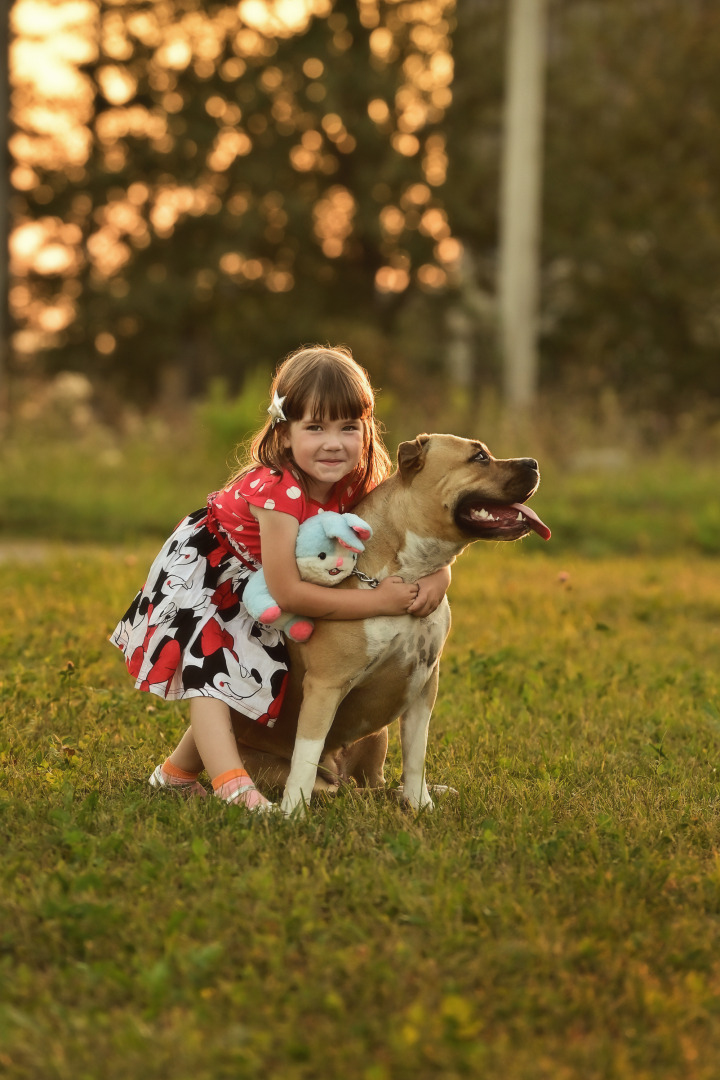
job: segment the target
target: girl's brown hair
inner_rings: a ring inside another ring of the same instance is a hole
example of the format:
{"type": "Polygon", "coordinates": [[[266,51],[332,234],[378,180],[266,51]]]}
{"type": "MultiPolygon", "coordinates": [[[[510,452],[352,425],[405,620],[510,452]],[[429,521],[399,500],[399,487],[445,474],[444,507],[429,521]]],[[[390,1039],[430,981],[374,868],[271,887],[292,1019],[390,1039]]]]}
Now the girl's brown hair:
{"type": "MultiPolygon", "coordinates": [[[[288,422],[301,420],[306,414],[318,420],[359,419],[363,425],[363,448],[358,468],[348,479],[348,496],[340,502],[352,506],[390,474],[391,463],[381,437],[380,427],[374,415],[374,394],[367,372],[353,358],[349,350],[343,347],[310,346],[294,351],[279,365],[270,389],[270,399],[283,398],[283,412],[288,422]]],[[[269,418],[249,446],[249,461],[231,477],[231,483],[259,464],[279,471],[292,467],[307,495],[307,478],[289,456],[289,451],[282,445],[286,427],[283,422],[273,425],[269,418]]]]}

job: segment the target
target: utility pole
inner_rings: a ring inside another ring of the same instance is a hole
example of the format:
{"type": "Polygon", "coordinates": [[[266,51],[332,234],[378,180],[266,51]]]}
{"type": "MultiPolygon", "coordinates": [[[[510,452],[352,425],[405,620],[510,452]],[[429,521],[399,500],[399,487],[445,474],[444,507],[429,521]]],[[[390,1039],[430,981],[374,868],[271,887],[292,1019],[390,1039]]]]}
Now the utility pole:
{"type": "Polygon", "coordinates": [[[541,219],[542,138],[544,108],[544,79],[546,52],[547,0],[510,0],[509,34],[507,50],[504,134],[500,203],[499,302],[499,341],[505,402],[512,408],[527,409],[536,397],[538,377],[537,339],[541,219]]]}

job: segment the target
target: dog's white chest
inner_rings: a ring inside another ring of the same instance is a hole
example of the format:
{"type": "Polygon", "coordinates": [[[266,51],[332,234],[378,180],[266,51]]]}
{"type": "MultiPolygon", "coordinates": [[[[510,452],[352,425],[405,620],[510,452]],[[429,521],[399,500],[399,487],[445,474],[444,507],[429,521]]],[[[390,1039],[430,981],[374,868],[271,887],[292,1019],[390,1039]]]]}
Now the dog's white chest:
{"type": "Polygon", "coordinates": [[[415,684],[424,685],[430,671],[436,663],[449,629],[450,623],[448,603],[445,599],[431,616],[421,619],[410,616],[390,617],[377,617],[365,620],[363,624],[368,662],[365,673],[369,673],[378,663],[394,658],[402,668],[410,667],[408,691],[412,693],[416,688],[415,684]]]}

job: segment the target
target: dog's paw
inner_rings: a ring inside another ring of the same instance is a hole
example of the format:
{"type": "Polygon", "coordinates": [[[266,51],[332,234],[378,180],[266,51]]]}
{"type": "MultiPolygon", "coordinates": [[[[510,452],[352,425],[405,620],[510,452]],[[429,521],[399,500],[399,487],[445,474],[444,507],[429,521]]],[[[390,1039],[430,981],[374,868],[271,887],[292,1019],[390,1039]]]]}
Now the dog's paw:
{"type": "Polygon", "coordinates": [[[447,785],[438,784],[436,785],[430,785],[429,789],[433,794],[440,795],[452,795],[454,796],[459,795],[459,790],[447,785]]]}
{"type": "Polygon", "coordinates": [[[286,790],[281,801],[280,808],[285,817],[296,820],[302,820],[308,815],[309,811],[308,800],[306,800],[302,792],[295,793],[290,793],[286,790]]]}
{"type": "Polygon", "coordinates": [[[415,810],[432,810],[435,805],[431,797],[430,793],[441,798],[448,796],[459,796],[458,790],[448,785],[436,784],[423,788],[417,797],[413,797],[405,793],[404,786],[401,782],[395,789],[390,792],[391,796],[415,810]]]}
{"type": "Polygon", "coordinates": [[[391,794],[397,801],[415,811],[423,811],[430,812],[436,807],[426,787],[417,795],[406,793],[403,783],[393,790],[391,794]]]}

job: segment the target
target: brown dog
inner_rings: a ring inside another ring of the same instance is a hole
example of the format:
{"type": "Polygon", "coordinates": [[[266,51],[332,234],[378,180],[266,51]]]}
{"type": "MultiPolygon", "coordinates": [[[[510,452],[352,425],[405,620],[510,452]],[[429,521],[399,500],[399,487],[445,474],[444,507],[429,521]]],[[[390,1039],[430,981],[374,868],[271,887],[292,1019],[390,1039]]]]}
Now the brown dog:
{"type": "MultiPolygon", "coordinates": [[[[399,716],[403,764],[403,797],[416,809],[433,807],[423,773],[428,727],[437,692],[440,655],[451,625],[447,599],[428,617],[399,616],[350,621],[318,621],[313,636],[304,645],[290,643],[291,674],[283,708],[275,727],[269,730],[236,713],[232,714],[241,755],[253,775],[273,786],[286,785],[281,807],[287,815],[309,802],[312,792],[327,789],[350,777],[370,787],[382,786],[388,725],[399,716]]],[[[534,531],[547,540],[551,534],[534,512],[522,505],[537,489],[540,471],[534,458],[495,460],[483,444],[451,435],[422,435],[398,448],[398,470],[362,501],[355,510],[373,527],[373,537],[357,566],[362,575],[377,580],[396,574],[411,582],[449,564],[475,539],[514,541],[534,531]]],[[[367,588],[372,586],[353,576],[336,587],[367,588]]]]}

